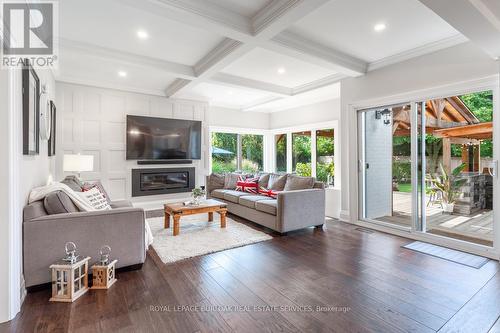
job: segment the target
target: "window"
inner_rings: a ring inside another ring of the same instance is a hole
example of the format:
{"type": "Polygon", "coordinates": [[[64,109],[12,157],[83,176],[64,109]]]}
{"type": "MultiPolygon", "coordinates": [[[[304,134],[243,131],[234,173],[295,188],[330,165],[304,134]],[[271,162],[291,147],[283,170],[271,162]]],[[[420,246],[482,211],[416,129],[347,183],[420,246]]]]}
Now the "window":
{"type": "Polygon", "coordinates": [[[334,129],[326,129],[322,130],[316,130],[316,176],[317,180],[333,185],[334,177],[334,129]]]}
{"type": "Polygon", "coordinates": [[[226,173],[236,171],[243,171],[251,173],[263,170],[263,141],[263,135],[226,133],[214,132],[211,135],[212,159],[212,173],[226,173]]]}
{"type": "Polygon", "coordinates": [[[285,134],[277,134],[279,135],[275,135],[275,141],[276,163],[276,171],[279,172],[286,172],[287,170],[287,135],[285,134]]]}
{"type": "Polygon", "coordinates": [[[255,135],[245,134],[241,136],[241,155],[242,161],[240,170],[247,172],[255,172],[263,170],[263,135],[255,135]]]}
{"type": "Polygon", "coordinates": [[[300,132],[292,133],[292,170],[300,176],[311,176],[311,170],[312,172],[311,163],[311,131],[300,132]]]}
{"type": "Polygon", "coordinates": [[[212,157],[212,173],[225,173],[235,171],[237,170],[237,134],[225,133],[211,133],[212,157]]]}

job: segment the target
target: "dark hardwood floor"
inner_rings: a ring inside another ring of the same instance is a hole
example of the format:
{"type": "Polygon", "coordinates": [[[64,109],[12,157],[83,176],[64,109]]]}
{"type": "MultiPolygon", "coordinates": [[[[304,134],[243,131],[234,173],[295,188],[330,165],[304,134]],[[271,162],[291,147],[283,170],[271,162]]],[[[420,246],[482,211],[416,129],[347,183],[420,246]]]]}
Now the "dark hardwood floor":
{"type": "Polygon", "coordinates": [[[11,322],[0,325],[1,332],[278,332],[500,332],[500,278],[498,261],[490,261],[479,270],[400,248],[411,240],[376,232],[365,232],[355,226],[336,221],[328,221],[324,230],[310,229],[292,233],[269,241],[195,258],[169,265],[163,264],[154,252],[150,250],[142,270],[118,274],[119,281],[108,291],[92,291],[72,304],[48,303],[49,290],[28,294],[20,314],[11,322]]]}

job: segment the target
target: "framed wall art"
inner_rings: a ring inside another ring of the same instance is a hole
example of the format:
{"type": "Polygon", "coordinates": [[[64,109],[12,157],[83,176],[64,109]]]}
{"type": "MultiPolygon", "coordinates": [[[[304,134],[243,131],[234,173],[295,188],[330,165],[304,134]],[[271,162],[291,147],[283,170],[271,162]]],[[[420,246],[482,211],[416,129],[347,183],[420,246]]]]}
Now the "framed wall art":
{"type": "Polygon", "coordinates": [[[22,71],[23,119],[23,155],[37,155],[39,152],[39,126],[40,108],[39,104],[40,94],[40,81],[35,71],[30,64],[28,60],[26,60],[22,71]]]}

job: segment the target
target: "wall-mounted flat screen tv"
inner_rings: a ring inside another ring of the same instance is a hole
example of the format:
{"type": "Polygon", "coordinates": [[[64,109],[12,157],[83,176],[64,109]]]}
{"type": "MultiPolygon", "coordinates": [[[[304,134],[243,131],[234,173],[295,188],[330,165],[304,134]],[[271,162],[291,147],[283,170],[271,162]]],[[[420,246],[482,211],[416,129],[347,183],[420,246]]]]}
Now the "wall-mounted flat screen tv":
{"type": "Polygon", "coordinates": [[[138,116],[127,115],[126,156],[126,160],[164,160],[187,159],[201,159],[201,121],[197,121],[138,116]]]}

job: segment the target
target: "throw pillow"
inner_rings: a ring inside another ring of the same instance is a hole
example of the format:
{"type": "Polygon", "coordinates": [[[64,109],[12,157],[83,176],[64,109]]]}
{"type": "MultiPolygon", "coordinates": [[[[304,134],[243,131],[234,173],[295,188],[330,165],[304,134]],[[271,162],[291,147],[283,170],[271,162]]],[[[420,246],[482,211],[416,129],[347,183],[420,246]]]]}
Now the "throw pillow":
{"type": "Polygon", "coordinates": [[[260,187],[259,190],[259,194],[261,195],[270,197],[276,199],[278,195],[278,192],[270,189],[268,189],[264,187],[260,187]]]}
{"type": "Polygon", "coordinates": [[[109,210],[112,208],[111,207],[104,196],[100,191],[98,188],[94,187],[90,189],[90,190],[79,193],[82,197],[86,199],[95,210],[109,210]]]}
{"type": "Polygon", "coordinates": [[[103,195],[107,202],[111,205],[111,200],[108,194],[100,181],[97,181],[93,182],[88,182],[84,183],[82,187],[82,191],[87,191],[93,188],[97,188],[103,195]]]}
{"type": "Polygon", "coordinates": [[[211,174],[208,178],[208,188],[209,190],[220,189],[224,188],[225,180],[225,176],[220,174],[211,174]]]}
{"type": "Polygon", "coordinates": [[[270,175],[269,173],[261,173],[259,176],[259,182],[258,180],[259,186],[260,187],[262,187],[267,188],[268,186],[270,175]]]}
{"type": "Polygon", "coordinates": [[[282,175],[276,174],[271,174],[269,179],[267,188],[272,190],[275,191],[283,191],[287,180],[288,175],[286,174],[282,175]]]}
{"type": "Polygon", "coordinates": [[[233,190],[236,188],[238,179],[242,175],[235,173],[229,173],[225,175],[224,188],[225,189],[229,189],[233,190]]]}
{"type": "Polygon", "coordinates": [[[312,189],[315,181],[314,177],[304,177],[293,175],[289,175],[286,182],[284,189],[284,191],[299,190],[308,189],[312,189]]]}
{"type": "Polygon", "coordinates": [[[44,199],[44,206],[46,211],[48,215],[57,214],[70,213],[79,212],[79,210],[67,194],[61,191],[56,191],[48,194],[44,199]]]}
{"type": "Polygon", "coordinates": [[[69,175],[71,176],[64,177],[66,178],[60,182],[71,188],[73,191],[78,192],[82,192],[82,184],[78,177],[73,175],[69,175]]]}
{"type": "Polygon", "coordinates": [[[252,193],[257,194],[258,192],[258,178],[246,178],[245,180],[245,176],[240,176],[237,182],[236,190],[238,191],[252,193]]]}

